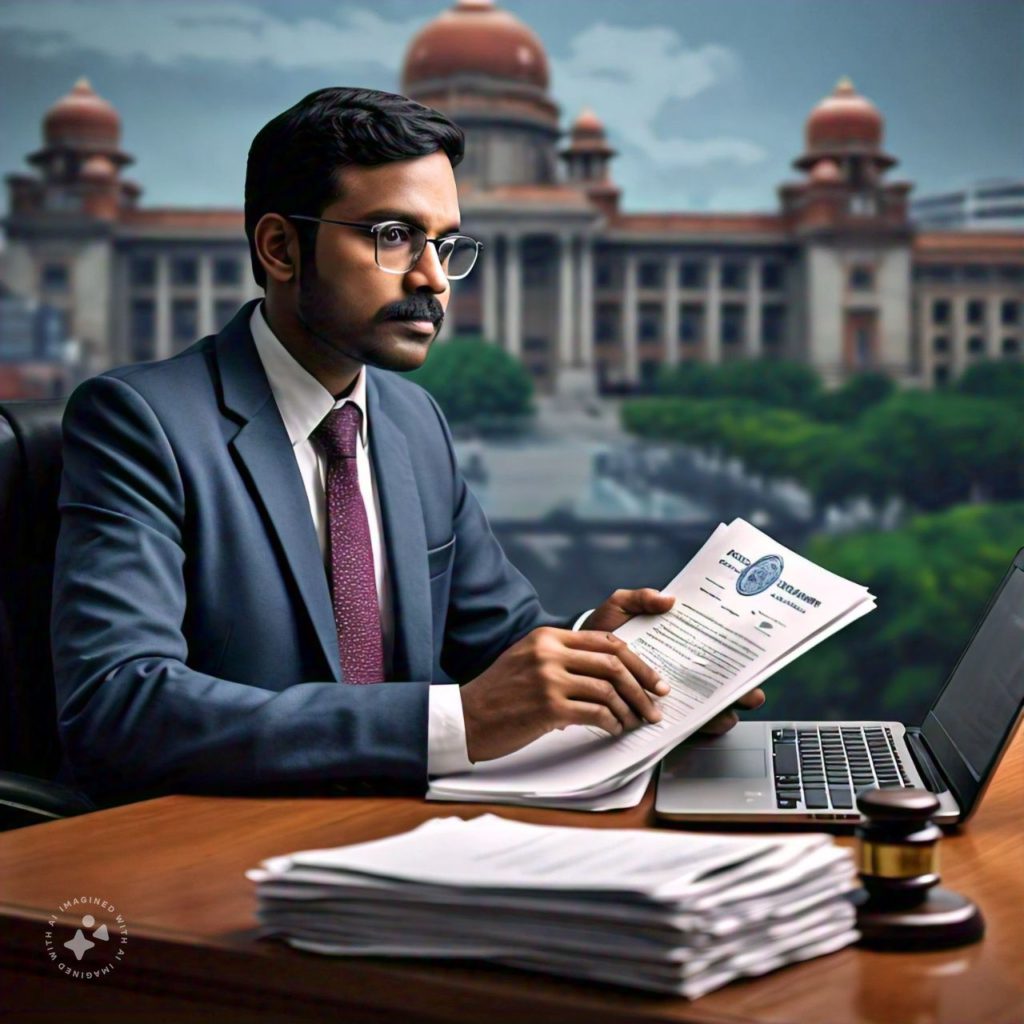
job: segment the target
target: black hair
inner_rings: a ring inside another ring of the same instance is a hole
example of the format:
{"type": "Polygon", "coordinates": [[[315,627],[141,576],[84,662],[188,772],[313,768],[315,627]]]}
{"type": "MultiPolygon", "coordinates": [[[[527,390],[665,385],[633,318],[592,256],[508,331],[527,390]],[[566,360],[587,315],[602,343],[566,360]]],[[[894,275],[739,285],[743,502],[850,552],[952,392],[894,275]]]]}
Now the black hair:
{"type": "MultiPolygon", "coordinates": [[[[257,256],[254,235],[259,220],[267,213],[319,216],[328,204],[340,196],[337,172],[347,165],[371,166],[428,155],[442,149],[455,168],[464,156],[464,135],[461,129],[440,112],[400,95],[369,89],[330,87],[315,91],[267,123],[256,135],[249,150],[245,186],[245,227],[254,277],[259,286],[266,288],[266,273],[257,256]]],[[[318,224],[297,222],[303,264],[311,263],[318,224]]]]}

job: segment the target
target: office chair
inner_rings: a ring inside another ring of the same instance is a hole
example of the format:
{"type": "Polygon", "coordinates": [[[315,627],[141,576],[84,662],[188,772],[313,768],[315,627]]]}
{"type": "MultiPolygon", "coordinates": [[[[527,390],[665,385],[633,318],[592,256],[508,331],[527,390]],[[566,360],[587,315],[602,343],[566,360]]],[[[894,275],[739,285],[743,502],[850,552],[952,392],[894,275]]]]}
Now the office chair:
{"type": "Polygon", "coordinates": [[[57,502],[61,475],[61,422],[65,400],[0,402],[0,831],[88,812],[97,809],[85,796],[53,780],[61,758],[50,644],[50,615],[54,554],[59,522],[57,502]]]}

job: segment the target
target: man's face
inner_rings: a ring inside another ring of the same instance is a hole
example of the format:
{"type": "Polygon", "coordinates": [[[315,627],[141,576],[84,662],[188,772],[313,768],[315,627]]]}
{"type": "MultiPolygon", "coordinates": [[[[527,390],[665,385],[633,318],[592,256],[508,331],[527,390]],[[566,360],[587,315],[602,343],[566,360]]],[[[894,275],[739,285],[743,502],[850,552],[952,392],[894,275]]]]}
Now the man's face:
{"type": "MultiPolygon", "coordinates": [[[[385,273],[375,263],[375,239],[371,234],[340,225],[320,224],[317,231],[315,267],[301,267],[297,312],[304,325],[324,343],[350,359],[391,370],[408,371],[421,366],[437,333],[450,297],[450,286],[438,260],[435,247],[428,243],[418,263],[406,274],[385,273]]],[[[460,222],[457,191],[452,165],[442,150],[430,155],[371,167],[348,166],[339,173],[340,196],[319,214],[323,218],[374,224],[391,219],[422,228],[431,239],[458,231],[460,222]]]]}

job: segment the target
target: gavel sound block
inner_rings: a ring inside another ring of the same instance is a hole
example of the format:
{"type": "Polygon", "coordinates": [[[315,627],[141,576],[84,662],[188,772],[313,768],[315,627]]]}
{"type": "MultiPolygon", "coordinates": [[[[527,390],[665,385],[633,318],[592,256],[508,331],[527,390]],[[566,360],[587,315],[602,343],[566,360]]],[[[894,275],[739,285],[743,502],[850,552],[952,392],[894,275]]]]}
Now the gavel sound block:
{"type": "Polygon", "coordinates": [[[963,945],[979,940],[984,933],[984,920],[976,905],[957,893],[938,887],[938,843],[943,833],[930,819],[940,806],[934,794],[924,789],[866,789],[857,796],[857,805],[867,822],[857,827],[858,849],[858,869],[865,888],[852,897],[857,909],[857,926],[862,935],[861,945],[877,949],[924,950],[963,945]]]}

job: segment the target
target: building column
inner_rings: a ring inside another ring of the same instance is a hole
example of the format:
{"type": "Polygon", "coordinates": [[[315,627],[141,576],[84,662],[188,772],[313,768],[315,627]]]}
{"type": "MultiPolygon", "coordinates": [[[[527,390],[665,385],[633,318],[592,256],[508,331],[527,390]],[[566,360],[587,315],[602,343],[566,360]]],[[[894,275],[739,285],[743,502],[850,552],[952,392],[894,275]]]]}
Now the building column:
{"type": "Polygon", "coordinates": [[[483,328],[485,340],[492,344],[499,344],[497,293],[497,237],[492,237],[487,242],[480,255],[482,275],[483,328]]]}
{"type": "Polygon", "coordinates": [[[967,332],[966,313],[967,297],[962,295],[954,295],[951,300],[952,326],[950,341],[951,349],[949,366],[951,381],[957,379],[963,371],[966,365],[966,342],[967,332]]]}
{"type": "Polygon", "coordinates": [[[985,339],[987,359],[1001,359],[1001,336],[1002,332],[1001,315],[1001,301],[1009,296],[998,294],[988,296],[986,304],[985,339]]]}
{"type": "Polygon", "coordinates": [[[593,260],[593,243],[591,237],[585,236],[580,241],[580,257],[579,266],[580,276],[579,353],[580,363],[585,369],[592,370],[594,365],[593,353],[594,309],[593,283],[594,279],[593,260]]]}
{"type": "Polygon", "coordinates": [[[721,319],[720,284],[721,256],[715,255],[709,259],[707,267],[708,277],[705,305],[705,321],[706,361],[710,364],[718,365],[721,361],[721,319]]]}
{"type": "Polygon", "coordinates": [[[521,358],[521,334],[522,272],[519,237],[511,234],[506,236],[505,255],[505,350],[516,359],[521,358]]]}
{"type": "Polygon", "coordinates": [[[680,304],[679,289],[679,280],[681,261],[681,257],[677,254],[670,257],[666,266],[667,277],[665,299],[665,313],[664,317],[666,344],[666,361],[669,366],[678,365],[680,348],[679,329],[679,308],[680,304]]]}
{"type": "Polygon", "coordinates": [[[628,384],[636,384],[639,379],[637,323],[638,314],[637,277],[637,257],[635,251],[631,249],[627,251],[625,265],[625,279],[623,303],[623,336],[625,351],[625,377],[628,384]]]}
{"type": "Polygon", "coordinates": [[[199,337],[204,337],[214,332],[213,305],[212,256],[208,253],[204,253],[199,256],[198,275],[198,312],[197,321],[199,337]]]}
{"type": "Polygon", "coordinates": [[[156,359],[167,359],[172,354],[171,329],[170,261],[168,252],[158,253],[156,258],[155,319],[155,337],[156,359]]]}
{"type": "Polygon", "coordinates": [[[749,260],[747,282],[747,314],[745,318],[746,335],[745,340],[745,357],[752,359],[759,359],[762,355],[762,296],[761,281],[762,261],[759,257],[749,260]]]}
{"type": "Polygon", "coordinates": [[[573,348],[573,316],[574,304],[573,271],[574,265],[573,250],[574,240],[571,235],[558,235],[559,243],[559,358],[558,365],[560,369],[572,367],[575,363],[573,348]]]}
{"type": "Polygon", "coordinates": [[[922,291],[917,307],[917,331],[919,363],[917,369],[918,377],[922,386],[929,390],[934,387],[933,370],[934,359],[932,341],[931,316],[931,305],[934,298],[933,294],[927,291],[922,291]]]}
{"type": "MultiPolygon", "coordinates": [[[[116,333],[116,346],[113,351],[114,365],[121,365],[134,361],[132,353],[132,323],[129,270],[129,257],[122,255],[114,261],[116,277],[115,292],[112,321],[113,329],[116,333]]],[[[155,329],[155,308],[154,310],[154,331],[155,329]]]]}

